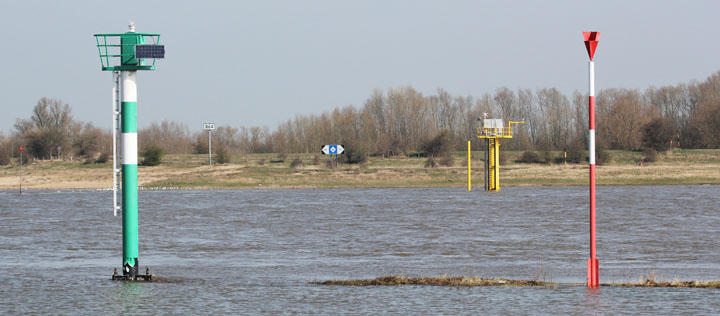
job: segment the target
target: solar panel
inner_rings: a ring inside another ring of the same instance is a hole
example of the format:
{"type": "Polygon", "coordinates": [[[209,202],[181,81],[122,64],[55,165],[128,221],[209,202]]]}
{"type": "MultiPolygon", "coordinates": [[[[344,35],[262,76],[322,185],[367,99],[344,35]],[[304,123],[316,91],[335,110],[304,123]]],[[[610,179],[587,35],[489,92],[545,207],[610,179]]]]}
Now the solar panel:
{"type": "Polygon", "coordinates": [[[165,52],[164,45],[135,45],[135,58],[141,59],[144,58],[164,58],[165,52]]]}

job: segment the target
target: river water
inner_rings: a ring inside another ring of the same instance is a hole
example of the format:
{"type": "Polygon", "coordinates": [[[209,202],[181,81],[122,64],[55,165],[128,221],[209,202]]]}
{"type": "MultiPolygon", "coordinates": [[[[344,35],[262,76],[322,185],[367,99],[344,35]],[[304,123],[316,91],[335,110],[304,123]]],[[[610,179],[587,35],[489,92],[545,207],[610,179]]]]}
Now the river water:
{"type": "MultiPolygon", "coordinates": [[[[407,189],[305,189],[214,191],[140,191],[140,270],[150,267],[152,274],[173,280],[169,283],[126,283],[109,281],[114,267],[121,267],[121,217],[112,217],[110,191],[25,191],[21,197],[14,191],[0,191],[0,315],[48,314],[145,314],[348,315],[605,314],[720,314],[720,289],[621,288],[562,285],[555,287],[445,287],[423,286],[353,287],[312,285],[315,280],[370,278],[386,275],[423,276],[472,276],[535,279],[538,273],[555,282],[584,283],[589,249],[587,187],[507,187],[495,193],[454,188],[407,189]]],[[[634,281],[652,271],[666,280],[720,280],[720,186],[633,186],[629,187],[598,187],[598,253],[601,282],[634,281]]]]}

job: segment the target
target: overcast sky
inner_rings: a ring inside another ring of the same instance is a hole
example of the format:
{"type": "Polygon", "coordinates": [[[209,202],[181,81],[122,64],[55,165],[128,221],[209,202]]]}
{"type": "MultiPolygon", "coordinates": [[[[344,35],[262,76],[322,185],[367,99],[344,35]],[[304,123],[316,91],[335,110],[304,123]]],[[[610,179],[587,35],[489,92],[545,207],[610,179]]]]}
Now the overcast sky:
{"type": "Polygon", "coordinates": [[[111,127],[111,72],[102,72],[93,34],[126,32],[129,19],[135,21],[138,32],[161,33],[166,49],[166,59],[158,61],[157,70],[138,73],[138,123],[140,127],[164,120],[185,122],[193,131],[201,129],[203,121],[232,126],[267,126],[271,128],[297,114],[312,114],[351,104],[360,107],[373,90],[410,85],[427,96],[442,88],[454,95],[480,96],[504,86],[514,89],[556,87],[566,94],[587,89],[587,57],[580,32],[594,30],[602,32],[595,57],[597,90],[614,87],[641,88],[701,80],[720,69],[720,17],[720,1],[393,1],[337,1],[16,1],[0,0],[0,95],[0,131],[8,133],[17,118],[30,118],[32,108],[41,97],[57,98],[71,105],[75,118],[105,128],[111,127]]]}

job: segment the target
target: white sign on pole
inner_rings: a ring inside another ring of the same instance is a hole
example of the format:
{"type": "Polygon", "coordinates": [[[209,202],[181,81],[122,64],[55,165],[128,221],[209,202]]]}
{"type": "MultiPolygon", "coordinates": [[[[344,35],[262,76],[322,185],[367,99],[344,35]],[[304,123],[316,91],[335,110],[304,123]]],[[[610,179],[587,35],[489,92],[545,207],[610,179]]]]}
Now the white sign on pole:
{"type": "Polygon", "coordinates": [[[204,123],[203,126],[204,130],[208,131],[208,164],[212,166],[212,139],[211,134],[213,129],[214,131],[215,127],[215,123],[204,123]]]}
{"type": "Polygon", "coordinates": [[[342,145],[324,145],[322,148],[322,153],[324,154],[335,155],[342,154],[344,151],[344,146],[342,145]]]}

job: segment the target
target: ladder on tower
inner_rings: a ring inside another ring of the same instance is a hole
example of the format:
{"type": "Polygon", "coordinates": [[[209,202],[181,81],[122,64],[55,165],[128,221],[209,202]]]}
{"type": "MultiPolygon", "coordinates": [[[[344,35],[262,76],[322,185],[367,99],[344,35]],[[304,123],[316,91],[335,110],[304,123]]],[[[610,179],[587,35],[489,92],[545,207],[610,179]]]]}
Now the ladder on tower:
{"type": "Polygon", "coordinates": [[[486,164],[487,166],[486,171],[488,182],[487,191],[495,191],[499,190],[499,144],[498,139],[494,138],[488,138],[488,146],[487,150],[488,154],[488,158],[486,164]]]}
{"type": "Polygon", "coordinates": [[[114,216],[116,216],[121,207],[118,197],[118,193],[120,190],[120,181],[119,181],[121,169],[121,164],[120,149],[121,143],[120,139],[121,135],[120,130],[121,126],[120,83],[120,71],[113,71],[113,87],[112,91],[113,97],[113,155],[113,202],[113,210],[114,216]]]}

